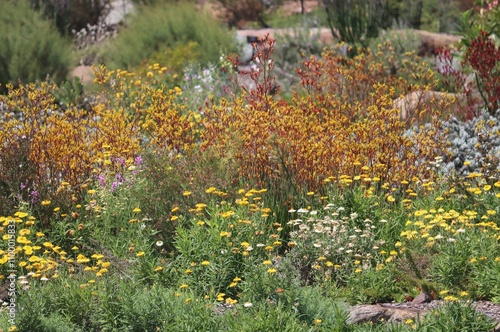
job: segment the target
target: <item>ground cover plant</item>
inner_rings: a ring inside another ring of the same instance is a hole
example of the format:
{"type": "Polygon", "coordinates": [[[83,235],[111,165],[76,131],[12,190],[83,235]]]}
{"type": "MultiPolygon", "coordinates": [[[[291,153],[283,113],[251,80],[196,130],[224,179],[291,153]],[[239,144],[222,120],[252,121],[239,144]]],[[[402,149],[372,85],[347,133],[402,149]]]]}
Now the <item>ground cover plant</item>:
{"type": "Polygon", "coordinates": [[[0,311],[0,329],[7,331],[365,331],[492,330],[493,322],[474,310],[470,301],[485,300],[500,303],[500,225],[499,221],[500,179],[493,149],[466,143],[497,138],[496,112],[490,111],[471,122],[447,118],[452,112],[452,100],[431,103],[427,109],[403,119],[391,101],[411,90],[431,90],[439,85],[437,74],[429,64],[412,54],[399,52],[388,42],[350,57],[326,49],[320,57],[307,57],[297,69],[296,76],[301,85],[289,98],[282,98],[274,77],[273,40],[268,38],[255,45],[256,56],[250,72],[235,73],[236,58],[222,59],[208,69],[186,68],[186,81],[158,62],[144,65],[136,72],[96,67],[96,92],[84,103],[58,103],[59,86],[49,82],[8,87],[8,93],[1,96],[0,149],[0,271],[3,300],[15,304],[15,321],[7,308],[0,311]],[[408,301],[424,291],[445,304],[424,318],[389,324],[348,324],[349,304],[408,301]],[[253,88],[239,86],[241,75],[253,83],[253,88]]]}

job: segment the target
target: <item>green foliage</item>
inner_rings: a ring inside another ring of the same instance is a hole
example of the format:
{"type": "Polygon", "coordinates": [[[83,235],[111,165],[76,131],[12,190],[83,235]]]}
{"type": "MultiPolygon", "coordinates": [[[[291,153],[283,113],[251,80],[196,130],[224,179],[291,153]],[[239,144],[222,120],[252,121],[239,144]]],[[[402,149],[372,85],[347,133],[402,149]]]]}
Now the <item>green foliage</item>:
{"type": "Polygon", "coordinates": [[[392,23],[389,11],[389,1],[385,0],[352,0],[348,1],[338,0],[323,0],[322,2],[325,8],[329,25],[333,35],[341,41],[353,45],[358,45],[367,46],[370,38],[377,37],[380,29],[390,27],[392,23]]]}
{"type": "Polygon", "coordinates": [[[16,84],[20,81],[25,82],[33,82],[37,80],[45,80],[49,75],[54,81],[59,81],[65,78],[71,61],[70,52],[71,48],[70,43],[60,36],[52,24],[43,18],[41,14],[30,8],[28,1],[1,1],[0,6],[0,43],[0,84],[4,85],[8,83],[16,84]]]}
{"type": "Polygon", "coordinates": [[[464,303],[456,301],[449,302],[446,302],[444,306],[425,316],[422,322],[418,325],[417,330],[422,331],[436,331],[449,332],[458,331],[477,332],[490,331],[495,328],[495,323],[484,315],[477,312],[474,307],[474,303],[468,302],[464,303]]]}
{"type": "Polygon", "coordinates": [[[279,5],[283,3],[283,0],[273,0],[269,1],[259,0],[212,0],[220,6],[221,10],[221,17],[223,21],[227,22],[230,27],[243,27],[241,25],[248,21],[256,21],[264,28],[270,27],[266,22],[265,18],[266,14],[276,9],[279,5]]]}
{"type": "Polygon", "coordinates": [[[138,66],[152,56],[161,59],[165,59],[167,55],[167,50],[178,57],[182,49],[187,47],[189,54],[185,59],[176,59],[172,64],[177,66],[194,58],[201,63],[216,62],[222,52],[230,52],[234,50],[236,45],[235,38],[215,22],[209,15],[199,11],[191,5],[183,3],[179,4],[168,4],[143,7],[141,11],[131,16],[126,28],[122,30],[117,38],[111,42],[104,56],[105,62],[112,63],[115,67],[131,69],[138,66]]]}

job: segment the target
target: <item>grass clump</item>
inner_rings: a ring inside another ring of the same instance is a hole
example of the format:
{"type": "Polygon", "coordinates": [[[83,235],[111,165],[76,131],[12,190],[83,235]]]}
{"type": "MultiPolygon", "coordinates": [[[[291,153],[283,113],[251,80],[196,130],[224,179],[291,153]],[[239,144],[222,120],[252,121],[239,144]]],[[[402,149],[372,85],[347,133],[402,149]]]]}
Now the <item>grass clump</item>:
{"type": "Polygon", "coordinates": [[[130,18],[126,28],[122,30],[116,40],[112,41],[106,53],[105,62],[111,63],[115,67],[130,69],[138,66],[152,56],[158,61],[163,64],[169,65],[169,57],[177,52],[172,50],[184,48],[188,49],[191,55],[184,60],[188,61],[194,60],[205,64],[218,61],[220,52],[230,52],[234,50],[236,45],[234,38],[208,15],[199,11],[190,4],[180,3],[168,3],[163,5],[150,6],[142,7],[140,12],[130,18]]]}
{"type": "Polygon", "coordinates": [[[3,1],[0,5],[0,41],[1,46],[0,53],[0,84],[4,85],[0,88],[0,92],[5,92],[5,84],[11,83],[16,85],[20,82],[30,83],[39,80],[44,80],[49,76],[56,81],[60,81],[66,77],[71,61],[71,43],[60,36],[55,26],[38,12],[31,8],[28,1],[3,1]]]}

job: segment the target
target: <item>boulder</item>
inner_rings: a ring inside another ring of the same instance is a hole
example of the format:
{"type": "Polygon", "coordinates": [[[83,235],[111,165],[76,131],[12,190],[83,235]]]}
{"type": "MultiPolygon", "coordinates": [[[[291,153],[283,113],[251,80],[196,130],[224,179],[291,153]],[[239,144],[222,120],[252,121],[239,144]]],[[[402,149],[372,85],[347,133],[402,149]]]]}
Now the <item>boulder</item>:
{"type": "Polygon", "coordinates": [[[69,77],[72,81],[75,77],[79,78],[81,83],[84,84],[92,83],[94,80],[95,76],[92,67],[88,66],[81,65],[76,67],[70,72],[69,77]]]}
{"type": "Polygon", "coordinates": [[[414,91],[398,98],[393,101],[393,108],[400,111],[401,120],[406,121],[409,119],[419,115],[421,111],[433,106],[438,106],[440,102],[447,101],[453,103],[453,105],[458,105],[457,101],[465,98],[462,94],[434,91],[414,91]]]}
{"type": "Polygon", "coordinates": [[[374,305],[359,305],[352,308],[349,312],[348,323],[353,324],[373,322],[371,323],[392,322],[404,322],[409,319],[414,320],[420,316],[425,315],[427,311],[423,309],[406,307],[408,308],[400,308],[376,304],[374,305]]]}

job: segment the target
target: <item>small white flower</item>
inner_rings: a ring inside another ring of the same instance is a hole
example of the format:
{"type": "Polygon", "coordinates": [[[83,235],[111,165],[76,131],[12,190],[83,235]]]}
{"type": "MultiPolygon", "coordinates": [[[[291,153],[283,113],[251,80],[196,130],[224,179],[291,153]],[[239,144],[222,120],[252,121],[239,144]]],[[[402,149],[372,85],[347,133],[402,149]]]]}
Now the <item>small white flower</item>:
{"type": "Polygon", "coordinates": [[[313,246],[316,248],[320,248],[321,246],[322,245],[318,243],[314,243],[313,246]]]}
{"type": "Polygon", "coordinates": [[[297,210],[298,213],[307,213],[310,211],[308,210],[303,208],[299,208],[301,209],[297,210]]]}
{"type": "Polygon", "coordinates": [[[317,211],[311,211],[310,214],[313,215],[317,215],[317,211]]]}
{"type": "Polygon", "coordinates": [[[40,280],[43,281],[48,281],[49,279],[48,278],[44,276],[45,277],[41,277],[40,280]]]}
{"type": "Polygon", "coordinates": [[[246,302],[245,304],[244,302],[244,307],[247,308],[251,307],[254,305],[250,302],[246,302]]]}
{"type": "Polygon", "coordinates": [[[298,210],[292,209],[291,209],[287,212],[292,213],[294,213],[298,210]]]}
{"type": "Polygon", "coordinates": [[[156,244],[156,246],[160,247],[163,246],[163,241],[157,241],[156,244]]]}
{"type": "Polygon", "coordinates": [[[387,220],[383,219],[381,219],[380,222],[383,223],[387,223],[387,220]]]}

